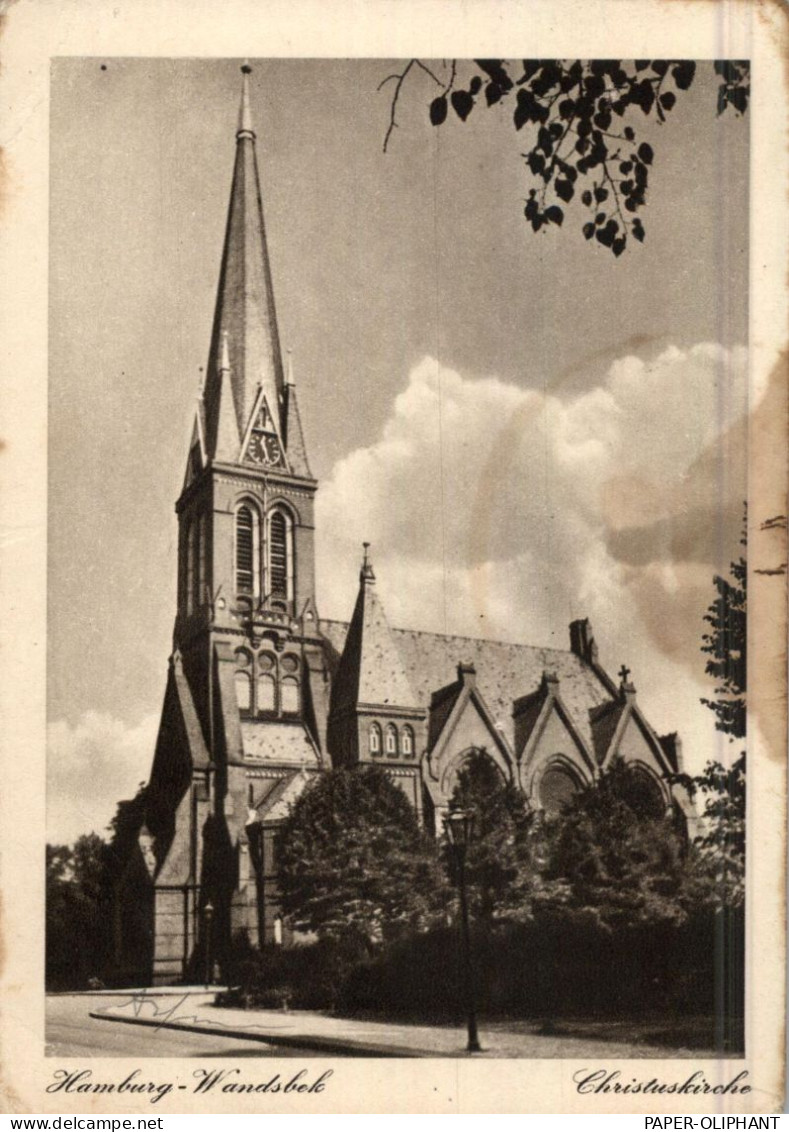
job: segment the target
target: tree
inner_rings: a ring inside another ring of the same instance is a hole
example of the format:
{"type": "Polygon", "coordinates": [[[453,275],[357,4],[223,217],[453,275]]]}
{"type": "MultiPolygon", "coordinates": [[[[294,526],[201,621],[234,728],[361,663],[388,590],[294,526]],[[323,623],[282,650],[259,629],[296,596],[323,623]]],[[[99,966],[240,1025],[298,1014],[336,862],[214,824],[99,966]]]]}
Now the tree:
{"type": "Polygon", "coordinates": [[[562,814],[547,825],[545,887],[539,903],[543,909],[560,910],[595,923],[611,934],[621,929],[683,922],[695,894],[687,887],[691,876],[686,863],[686,844],[670,816],[653,817],[644,802],[642,776],[622,761],[617,759],[596,784],[578,792],[565,808],[562,814]]]}
{"type": "Polygon", "coordinates": [[[319,939],[355,944],[365,948],[425,923],[441,898],[441,881],[434,847],[420,829],[417,818],[406,797],[379,767],[356,767],[326,771],[301,795],[278,833],[277,852],[282,907],[297,931],[316,933],[319,939]]]}
{"type": "MultiPolygon", "coordinates": [[[[703,698],[701,702],[717,715],[716,728],[736,739],[744,739],[746,731],[747,648],[747,561],[744,553],[731,564],[731,577],[715,576],[714,583],[717,595],[703,618],[711,629],[703,634],[702,651],[709,656],[704,670],[717,681],[714,699],[703,698]]],[[[740,542],[744,550],[748,546],[744,529],[740,542]]]]}
{"type": "Polygon", "coordinates": [[[99,976],[107,960],[110,945],[109,924],[103,886],[106,844],[96,833],[79,837],[73,846],[46,845],[46,980],[49,987],[85,987],[89,978],[99,976]]]}
{"type": "MultiPolygon", "coordinates": [[[[715,576],[714,583],[717,595],[709,607],[704,619],[711,629],[703,634],[702,651],[707,654],[706,671],[716,681],[715,697],[700,700],[716,715],[716,728],[728,735],[731,742],[743,740],[746,734],[747,650],[747,538],[745,521],[740,541],[744,552],[731,565],[729,578],[715,576]]],[[[744,902],[746,783],[746,755],[744,749],[727,769],[718,759],[708,762],[702,774],[694,777],[683,776],[682,781],[693,797],[700,793],[704,798],[704,809],[701,815],[702,831],[695,841],[704,865],[713,882],[717,900],[724,906],[740,906],[744,902]]]]}
{"type": "MultiPolygon", "coordinates": [[[[385,152],[395,127],[398,100],[407,77],[421,70],[440,89],[429,105],[430,122],[439,128],[447,119],[450,110],[464,123],[477,105],[491,107],[509,103],[516,132],[529,126],[532,144],[522,155],[537,187],[530,188],[523,214],[535,232],[564,222],[565,206],[577,197],[588,212],[582,233],[619,256],[625,249],[629,236],[643,242],[646,232],[639,212],[645,204],[654,152],[650,144],[637,136],[638,123],[651,117],[663,124],[679,99],[694,81],[697,66],[693,61],[637,60],[631,64],[616,60],[571,61],[482,59],[461,63],[454,59],[441,69],[414,58],[398,73],[387,76],[379,87],[395,82],[384,146],[385,152]]],[[[717,114],[731,107],[736,114],[745,114],[749,96],[749,64],[745,61],[723,61],[714,63],[719,80],[717,114]]]]}
{"type": "Polygon", "coordinates": [[[485,921],[526,918],[530,911],[535,872],[533,860],[534,820],[523,795],[511,784],[505,782],[500,772],[483,749],[473,753],[460,772],[449,807],[466,809],[474,814],[474,829],[466,860],[466,879],[470,908],[475,919],[485,921]]]}

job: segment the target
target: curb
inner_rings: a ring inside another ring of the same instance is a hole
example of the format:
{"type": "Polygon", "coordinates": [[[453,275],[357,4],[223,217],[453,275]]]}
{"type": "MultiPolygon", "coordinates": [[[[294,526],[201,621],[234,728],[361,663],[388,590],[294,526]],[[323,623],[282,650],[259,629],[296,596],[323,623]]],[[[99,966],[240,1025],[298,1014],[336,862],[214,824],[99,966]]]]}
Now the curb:
{"type": "Polygon", "coordinates": [[[255,1041],[270,1045],[304,1048],[308,1047],[319,1052],[355,1057],[403,1058],[409,1059],[464,1056],[461,1054],[445,1054],[432,1050],[394,1046],[321,1036],[292,1034],[286,1035],[260,1032],[252,1033],[227,1027],[200,1026],[181,1023],[129,1017],[108,1013],[89,1012],[89,1017],[98,1020],[151,1027],[155,1029],[166,1029],[248,1041],[255,1041]]]}
{"type": "Polygon", "coordinates": [[[145,988],[108,988],[93,990],[88,989],[59,991],[46,991],[46,998],[71,997],[114,997],[144,995],[155,995],[159,997],[175,997],[208,996],[229,989],[223,986],[213,984],[208,987],[197,986],[172,987],[161,989],[157,987],[145,988]]]}

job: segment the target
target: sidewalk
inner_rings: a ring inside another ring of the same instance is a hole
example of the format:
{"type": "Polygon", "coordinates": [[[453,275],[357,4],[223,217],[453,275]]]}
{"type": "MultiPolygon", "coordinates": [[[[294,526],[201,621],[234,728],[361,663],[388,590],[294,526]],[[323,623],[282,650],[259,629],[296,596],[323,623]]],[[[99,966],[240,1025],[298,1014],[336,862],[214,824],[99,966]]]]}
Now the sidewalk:
{"type": "Polygon", "coordinates": [[[480,1024],[481,1054],[467,1054],[465,1028],[406,1024],[337,1018],[310,1011],[239,1010],[213,1007],[214,992],[199,994],[195,988],[185,988],[180,1002],[169,988],[163,992],[159,990],[129,993],[126,1001],[90,1012],[93,1019],[209,1034],[229,1038],[314,1049],[317,1054],[376,1057],[573,1058],[632,1058],[705,1057],[705,1051],[671,1050],[661,1046],[523,1032],[523,1028],[507,1028],[507,1023],[480,1024]]]}

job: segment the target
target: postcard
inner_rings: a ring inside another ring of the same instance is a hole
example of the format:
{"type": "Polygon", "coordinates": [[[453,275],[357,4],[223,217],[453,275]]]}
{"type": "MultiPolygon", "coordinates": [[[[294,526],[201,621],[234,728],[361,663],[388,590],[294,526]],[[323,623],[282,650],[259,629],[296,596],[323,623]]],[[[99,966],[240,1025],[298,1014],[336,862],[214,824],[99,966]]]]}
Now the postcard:
{"type": "Polygon", "coordinates": [[[614,2],[289,4],[117,5],[90,1],[49,11],[21,2],[3,14],[4,181],[3,672],[4,1106],[14,1113],[772,1113],[783,1106],[786,738],[786,128],[785,29],[777,6],[614,2]]]}

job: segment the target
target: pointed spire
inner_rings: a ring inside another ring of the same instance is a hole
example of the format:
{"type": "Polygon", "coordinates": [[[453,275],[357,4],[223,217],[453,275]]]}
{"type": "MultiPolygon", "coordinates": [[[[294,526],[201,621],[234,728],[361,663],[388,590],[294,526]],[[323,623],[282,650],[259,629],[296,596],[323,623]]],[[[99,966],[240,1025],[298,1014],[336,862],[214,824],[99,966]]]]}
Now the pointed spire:
{"type": "Polygon", "coordinates": [[[406,670],[393,636],[375,585],[375,576],[367,552],[370,544],[366,544],[364,559],[360,573],[360,588],[337,673],[333,697],[338,711],[357,708],[361,704],[398,707],[413,707],[418,702],[411,687],[406,670]]]}
{"type": "Polygon", "coordinates": [[[237,436],[245,434],[259,387],[263,388],[278,433],[282,436],[281,417],[284,406],[285,384],[262,207],[255,143],[250,106],[249,77],[252,68],[246,62],[242,68],[242,91],[236,142],[236,156],[206,381],[205,402],[209,437],[218,438],[220,401],[224,402],[222,374],[229,372],[237,436]],[[227,335],[228,368],[224,369],[222,340],[227,335]]]}

